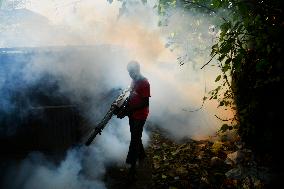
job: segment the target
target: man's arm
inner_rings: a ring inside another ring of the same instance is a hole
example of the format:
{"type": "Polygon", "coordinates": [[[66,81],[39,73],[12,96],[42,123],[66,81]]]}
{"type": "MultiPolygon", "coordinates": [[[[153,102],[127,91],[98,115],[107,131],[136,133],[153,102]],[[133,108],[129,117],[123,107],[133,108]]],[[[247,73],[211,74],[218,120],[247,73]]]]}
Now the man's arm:
{"type": "Polygon", "coordinates": [[[118,118],[122,118],[126,116],[127,115],[128,115],[132,112],[136,110],[143,109],[144,107],[148,107],[149,105],[149,97],[143,97],[141,101],[141,103],[135,105],[127,106],[126,109],[122,110],[123,111],[118,112],[117,116],[118,118]]]}

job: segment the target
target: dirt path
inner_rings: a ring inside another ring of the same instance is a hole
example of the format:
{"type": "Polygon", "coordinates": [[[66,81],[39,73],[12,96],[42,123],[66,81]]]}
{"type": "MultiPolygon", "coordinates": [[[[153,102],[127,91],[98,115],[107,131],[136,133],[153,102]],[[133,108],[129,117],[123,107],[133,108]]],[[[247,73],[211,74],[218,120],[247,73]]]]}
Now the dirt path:
{"type": "MultiPolygon", "coordinates": [[[[146,150],[148,156],[143,166],[137,166],[137,182],[129,182],[127,175],[128,171],[126,167],[112,166],[108,168],[105,177],[105,182],[108,189],[122,189],[126,188],[133,189],[189,189],[210,188],[208,184],[209,175],[220,180],[211,180],[216,186],[217,189],[220,184],[215,183],[222,179],[223,179],[225,170],[212,171],[212,167],[210,165],[211,158],[213,155],[210,149],[212,145],[209,141],[195,141],[189,139],[180,144],[178,144],[169,139],[160,131],[151,131],[150,143],[146,150]],[[215,173],[223,176],[222,178],[215,173]]],[[[220,167],[224,168],[224,164],[220,167]]]]}
{"type": "MultiPolygon", "coordinates": [[[[252,188],[264,189],[266,188],[263,181],[252,174],[248,176],[246,172],[240,173],[237,168],[253,161],[249,160],[247,155],[238,158],[244,158],[243,165],[235,165],[226,163],[228,154],[232,154],[238,150],[232,141],[217,141],[213,142],[208,140],[198,141],[189,139],[185,140],[181,143],[177,143],[167,138],[163,132],[156,130],[151,131],[150,143],[146,150],[147,156],[144,164],[137,167],[137,173],[138,177],[136,182],[129,182],[127,175],[127,171],[126,167],[112,166],[108,168],[104,179],[107,188],[112,189],[182,189],[211,189],[252,188]],[[231,178],[226,177],[228,173],[232,174],[231,178]]],[[[249,167],[244,167],[241,169],[254,170],[249,167]]]]}

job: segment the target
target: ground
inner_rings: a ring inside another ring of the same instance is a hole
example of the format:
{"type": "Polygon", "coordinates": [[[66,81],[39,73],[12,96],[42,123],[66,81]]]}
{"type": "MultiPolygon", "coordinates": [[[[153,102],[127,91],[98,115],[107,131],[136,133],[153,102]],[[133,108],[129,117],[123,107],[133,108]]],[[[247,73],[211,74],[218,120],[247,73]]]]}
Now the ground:
{"type": "MultiPolygon", "coordinates": [[[[137,182],[130,182],[127,177],[128,169],[124,166],[118,166],[114,165],[107,168],[104,180],[108,189],[114,189],[124,188],[135,189],[216,189],[239,188],[257,188],[262,189],[267,188],[264,181],[251,174],[247,175],[252,169],[246,164],[253,161],[250,158],[250,151],[242,150],[242,156],[236,156],[235,159],[231,157],[235,155],[238,150],[237,141],[224,137],[218,138],[221,140],[200,140],[184,139],[183,141],[175,142],[167,137],[166,133],[157,129],[151,131],[150,145],[146,148],[147,158],[143,164],[138,165],[137,172],[137,182]],[[239,169],[248,171],[244,173],[238,173],[239,169]],[[228,156],[232,158],[232,162],[228,162],[228,156]],[[234,163],[236,158],[239,162],[234,163]]],[[[258,175],[264,175],[264,174],[258,171],[258,175]]]]}
{"type": "Polygon", "coordinates": [[[146,189],[151,188],[165,188],[169,189],[182,188],[230,188],[230,185],[235,184],[230,180],[226,180],[225,174],[230,168],[230,166],[226,165],[222,159],[226,158],[226,155],[220,151],[216,152],[212,151],[212,142],[208,140],[197,141],[190,139],[186,139],[178,143],[173,141],[166,137],[166,134],[159,130],[152,130],[150,144],[146,149],[147,157],[145,162],[137,168],[137,174],[138,178],[136,182],[130,182],[127,178],[127,173],[128,169],[125,167],[112,166],[108,168],[105,177],[105,181],[108,188],[142,188],[146,189]]]}

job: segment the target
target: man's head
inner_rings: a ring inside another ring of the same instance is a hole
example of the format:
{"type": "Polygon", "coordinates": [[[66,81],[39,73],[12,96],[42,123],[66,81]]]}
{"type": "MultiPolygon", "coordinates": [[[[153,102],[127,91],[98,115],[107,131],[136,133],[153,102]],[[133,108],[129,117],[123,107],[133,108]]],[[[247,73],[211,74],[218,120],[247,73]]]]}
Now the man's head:
{"type": "Polygon", "coordinates": [[[140,70],[140,66],[138,62],[136,61],[130,61],[127,66],[127,69],[131,78],[135,80],[139,78],[141,75],[140,70]]]}

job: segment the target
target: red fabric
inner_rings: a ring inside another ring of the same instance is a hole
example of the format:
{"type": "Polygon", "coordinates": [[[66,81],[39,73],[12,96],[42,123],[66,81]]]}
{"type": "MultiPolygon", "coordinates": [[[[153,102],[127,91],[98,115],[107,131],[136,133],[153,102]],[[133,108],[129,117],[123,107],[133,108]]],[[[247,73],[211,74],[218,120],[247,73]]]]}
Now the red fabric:
{"type": "MultiPolygon", "coordinates": [[[[131,85],[132,85],[132,91],[130,95],[130,99],[129,104],[130,108],[133,104],[134,106],[141,103],[143,98],[150,97],[150,85],[147,79],[145,78],[142,79],[137,81],[133,81],[131,85]]],[[[147,117],[149,113],[149,108],[148,106],[141,109],[137,110],[136,110],[130,115],[131,117],[132,118],[140,120],[146,120],[147,117]]]]}

